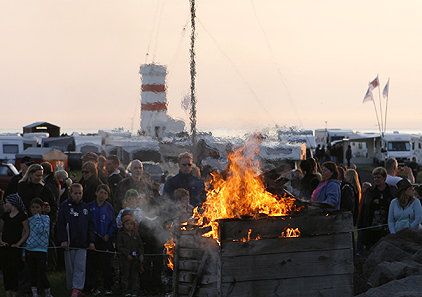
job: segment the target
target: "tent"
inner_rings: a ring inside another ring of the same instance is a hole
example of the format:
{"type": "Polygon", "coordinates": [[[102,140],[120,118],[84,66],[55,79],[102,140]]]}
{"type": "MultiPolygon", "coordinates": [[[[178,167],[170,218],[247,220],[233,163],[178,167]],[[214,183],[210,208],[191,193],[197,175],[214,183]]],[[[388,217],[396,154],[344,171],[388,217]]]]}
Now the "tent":
{"type": "Polygon", "coordinates": [[[31,147],[16,155],[16,166],[20,168],[20,163],[22,158],[26,156],[31,157],[36,163],[49,162],[53,167],[53,171],[62,170],[68,170],[68,156],[64,153],[58,150],[51,148],[47,148],[31,147]]]}

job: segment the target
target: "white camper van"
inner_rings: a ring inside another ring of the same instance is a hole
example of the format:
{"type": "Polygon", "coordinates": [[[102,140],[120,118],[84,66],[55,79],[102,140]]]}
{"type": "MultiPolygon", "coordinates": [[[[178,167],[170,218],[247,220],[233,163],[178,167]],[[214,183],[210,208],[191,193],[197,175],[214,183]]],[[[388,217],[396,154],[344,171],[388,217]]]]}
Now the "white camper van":
{"type": "Polygon", "coordinates": [[[4,136],[0,135],[0,161],[2,162],[6,162],[14,164],[15,162],[16,155],[24,150],[23,144],[23,140],[21,136],[4,136]]]}
{"type": "Polygon", "coordinates": [[[382,139],[382,151],[384,159],[385,160],[391,157],[395,157],[400,165],[406,165],[411,162],[412,158],[416,156],[418,164],[421,164],[422,160],[422,135],[418,134],[402,134],[397,131],[393,133],[386,133],[382,139]]]}

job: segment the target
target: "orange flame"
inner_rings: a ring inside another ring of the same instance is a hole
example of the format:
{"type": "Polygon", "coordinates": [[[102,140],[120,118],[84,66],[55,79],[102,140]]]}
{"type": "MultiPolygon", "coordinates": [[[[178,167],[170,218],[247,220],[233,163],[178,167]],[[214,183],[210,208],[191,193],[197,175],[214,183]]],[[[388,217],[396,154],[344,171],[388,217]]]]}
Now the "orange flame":
{"type": "Polygon", "coordinates": [[[294,228],[286,228],[281,234],[282,237],[299,237],[301,233],[298,228],[292,229],[294,228]]]}
{"type": "Polygon", "coordinates": [[[168,257],[169,263],[166,265],[173,270],[174,264],[173,260],[175,252],[175,243],[172,237],[171,239],[164,244],[164,246],[166,250],[166,254],[167,254],[170,256],[168,257]]]}
{"type": "Polygon", "coordinates": [[[235,218],[240,218],[246,216],[251,216],[256,218],[259,214],[264,214],[270,216],[284,216],[292,213],[297,210],[294,204],[294,199],[286,197],[279,197],[266,191],[264,184],[258,176],[260,172],[259,173],[260,163],[254,158],[258,151],[259,139],[256,138],[252,141],[248,141],[246,145],[228,155],[228,163],[226,171],[226,176],[224,179],[222,174],[214,174],[211,182],[213,189],[208,191],[206,200],[202,206],[203,211],[201,214],[196,208],[194,211],[194,217],[199,225],[212,226],[212,230],[203,236],[212,236],[217,240],[217,233],[218,225],[215,221],[218,219],[235,218]]]}

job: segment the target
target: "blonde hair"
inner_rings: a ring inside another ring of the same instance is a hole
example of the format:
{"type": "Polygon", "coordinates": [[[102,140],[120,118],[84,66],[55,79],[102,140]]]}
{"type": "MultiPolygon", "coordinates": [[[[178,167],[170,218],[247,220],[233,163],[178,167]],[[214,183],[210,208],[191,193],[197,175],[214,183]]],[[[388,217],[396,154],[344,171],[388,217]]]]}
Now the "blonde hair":
{"type": "Polygon", "coordinates": [[[39,164],[33,164],[29,166],[24,176],[23,177],[19,182],[20,183],[30,183],[30,174],[34,174],[35,172],[40,170],[43,171],[44,171],[43,167],[39,164]]]}
{"type": "Polygon", "coordinates": [[[359,202],[361,199],[361,195],[362,193],[358,175],[355,169],[347,169],[345,173],[345,177],[346,181],[350,183],[358,194],[359,202]]]}

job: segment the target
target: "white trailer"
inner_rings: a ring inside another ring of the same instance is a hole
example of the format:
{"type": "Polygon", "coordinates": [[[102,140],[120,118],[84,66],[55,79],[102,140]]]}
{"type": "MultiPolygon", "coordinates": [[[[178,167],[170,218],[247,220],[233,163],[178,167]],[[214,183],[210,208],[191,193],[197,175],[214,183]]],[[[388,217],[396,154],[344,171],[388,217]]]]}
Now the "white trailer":
{"type": "Polygon", "coordinates": [[[0,136],[0,161],[5,162],[11,163],[15,164],[16,155],[24,150],[23,139],[21,136],[0,136]]]}
{"type": "Polygon", "coordinates": [[[321,146],[325,145],[326,146],[329,142],[330,144],[334,141],[341,140],[343,140],[347,134],[353,133],[353,131],[349,129],[316,129],[315,132],[315,139],[316,145],[321,145],[321,146]]]}

